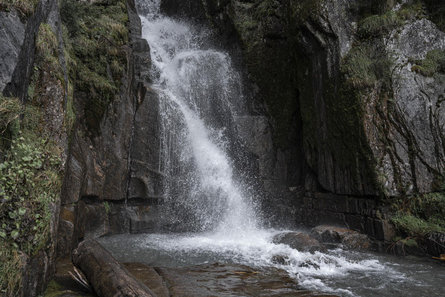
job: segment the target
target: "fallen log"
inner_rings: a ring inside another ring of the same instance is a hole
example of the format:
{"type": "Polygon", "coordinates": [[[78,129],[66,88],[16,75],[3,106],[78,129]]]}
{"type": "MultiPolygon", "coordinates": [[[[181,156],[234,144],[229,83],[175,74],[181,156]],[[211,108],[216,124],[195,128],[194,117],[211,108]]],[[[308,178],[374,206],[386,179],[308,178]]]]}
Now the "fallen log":
{"type": "Polygon", "coordinates": [[[157,297],[149,288],[139,281],[134,278],[117,260],[95,240],[88,240],[80,243],[78,247],[73,253],[73,264],[77,267],[84,273],[97,295],[101,297],[157,297]]]}

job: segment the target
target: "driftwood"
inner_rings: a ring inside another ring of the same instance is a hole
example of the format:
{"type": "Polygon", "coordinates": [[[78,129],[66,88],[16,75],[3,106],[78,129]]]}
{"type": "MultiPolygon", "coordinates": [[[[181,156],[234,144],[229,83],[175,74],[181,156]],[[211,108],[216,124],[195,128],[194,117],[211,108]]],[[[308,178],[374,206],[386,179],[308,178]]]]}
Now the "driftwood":
{"type": "Polygon", "coordinates": [[[79,244],[78,248],[73,253],[73,262],[86,276],[98,296],[103,297],[156,297],[147,286],[137,280],[106,250],[95,240],[88,240],[79,244]]]}

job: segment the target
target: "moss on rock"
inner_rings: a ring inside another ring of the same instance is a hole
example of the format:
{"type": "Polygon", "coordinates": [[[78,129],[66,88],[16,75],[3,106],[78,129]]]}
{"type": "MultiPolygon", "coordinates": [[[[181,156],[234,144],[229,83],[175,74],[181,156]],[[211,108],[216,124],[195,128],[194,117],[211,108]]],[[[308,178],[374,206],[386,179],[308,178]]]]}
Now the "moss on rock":
{"type": "Polygon", "coordinates": [[[77,1],[62,0],[61,5],[61,14],[66,32],[64,41],[67,47],[70,80],[73,86],[73,95],[76,101],[81,101],[83,120],[92,135],[98,135],[100,123],[110,102],[116,99],[119,95],[120,88],[127,64],[127,55],[126,46],[129,34],[127,26],[128,19],[126,1],[122,0],[101,1],[92,3],[77,1]]]}
{"type": "Polygon", "coordinates": [[[7,11],[13,9],[17,10],[22,16],[27,17],[33,14],[34,11],[36,7],[39,2],[39,0],[0,0],[0,11],[7,11]]]}
{"type": "Polygon", "coordinates": [[[411,70],[424,76],[431,77],[438,73],[445,74],[445,50],[436,49],[428,52],[424,60],[410,60],[414,64],[411,69],[411,70]]]}

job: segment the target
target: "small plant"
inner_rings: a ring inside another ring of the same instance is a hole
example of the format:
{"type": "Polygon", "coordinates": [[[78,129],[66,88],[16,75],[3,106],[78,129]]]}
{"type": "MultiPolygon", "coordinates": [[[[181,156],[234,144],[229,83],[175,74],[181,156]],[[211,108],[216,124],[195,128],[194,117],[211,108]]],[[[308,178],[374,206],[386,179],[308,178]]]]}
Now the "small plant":
{"type": "MultiPolygon", "coordinates": [[[[17,293],[21,284],[22,279],[21,274],[21,269],[23,264],[23,260],[19,252],[15,249],[8,248],[8,247],[0,244],[0,296],[15,296],[17,293]]],[[[1,237],[0,241],[4,239],[1,237]]]]}
{"type": "Polygon", "coordinates": [[[106,212],[106,214],[110,214],[111,212],[111,206],[109,202],[105,201],[103,204],[106,212]]]}
{"type": "Polygon", "coordinates": [[[23,108],[21,103],[20,102],[17,98],[8,97],[4,97],[0,92],[0,134],[4,133],[10,124],[14,121],[18,119],[21,112],[23,108]]]}
{"type": "Polygon", "coordinates": [[[411,63],[415,64],[411,69],[411,70],[424,76],[431,77],[435,75],[436,73],[440,73],[445,74],[445,50],[436,49],[428,52],[424,60],[410,60],[411,63]]]}

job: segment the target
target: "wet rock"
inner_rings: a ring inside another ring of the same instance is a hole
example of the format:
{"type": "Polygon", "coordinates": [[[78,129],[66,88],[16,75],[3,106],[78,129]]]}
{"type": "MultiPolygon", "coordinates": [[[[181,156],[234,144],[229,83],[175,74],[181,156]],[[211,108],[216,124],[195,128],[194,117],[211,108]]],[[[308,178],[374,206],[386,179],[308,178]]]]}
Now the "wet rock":
{"type": "Polygon", "coordinates": [[[170,297],[170,294],[165,282],[162,278],[158,273],[155,268],[146,265],[141,263],[124,263],[124,265],[129,272],[137,279],[143,283],[150,288],[153,293],[156,294],[156,297],[170,297]]]}
{"type": "Polygon", "coordinates": [[[300,264],[299,263],[299,267],[309,268],[320,269],[320,266],[316,263],[313,262],[309,260],[304,262],[300,264]]]}
{"type": "Polygon", "coordinates": [[[311,230],[311,234],[321,242],[332,243],[341,243],[346,247],[352,249],[369,249],[371,244],[369,238],[364,234],[345,228],[333,226],[325,225],[321,225],[316,227],[311,230]]]}
{"type": "Polygon", "coordinates": [[[317,239],[308,234],[300,232],[289,232],[287,233],[279,234],[273,237],[273,242],[277,244],[285,244],[296,250],[307,252],[307,251],[312,252],[324,250],[324,248],[317,239]]]}
{"type": "Polygon", "coordinates": [[[279,255],[274,255],[271,260],[272,262],[272,263],[280,265],[285,265],[289,262],[289,258],[287,256],[279,255]]]}

